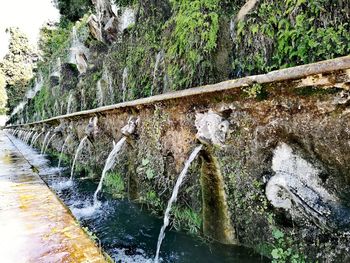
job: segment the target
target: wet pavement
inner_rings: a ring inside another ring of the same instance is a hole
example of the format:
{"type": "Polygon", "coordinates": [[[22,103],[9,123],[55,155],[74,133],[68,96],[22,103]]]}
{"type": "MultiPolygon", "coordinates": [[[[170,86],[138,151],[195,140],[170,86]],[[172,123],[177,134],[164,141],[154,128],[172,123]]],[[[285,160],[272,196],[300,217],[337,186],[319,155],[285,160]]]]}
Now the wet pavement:
{"type": "Polygon", "coordinates": [[[106,262],[100,250],[87,234],[83,231],[67,208],[62,204],[41,179],[37,173],[40,167],[27,160],[11,141],[12,137],[7,135],[2,131],[0,131],[0,247],[0,263],[47,262],[106,262]]]}

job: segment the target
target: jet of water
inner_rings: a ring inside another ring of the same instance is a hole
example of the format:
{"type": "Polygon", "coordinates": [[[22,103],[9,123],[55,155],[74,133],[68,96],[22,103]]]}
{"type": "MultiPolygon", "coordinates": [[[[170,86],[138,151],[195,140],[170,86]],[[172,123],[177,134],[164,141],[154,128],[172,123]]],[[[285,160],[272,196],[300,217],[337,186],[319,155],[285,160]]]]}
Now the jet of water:
{"type": "Polygon", "coordinates": [[[45,136],[42,146],[41,150],[41,154],[45,153],[44,152],[45,147],[46,143],[46,142],[51,131],[48,131],[45,136]]]}
{"type": "Polygon", "coordinates": [[[125,67],[123,71],[122,78],[122,86],[123,98],[123,102],[125,102],[126,98],[127,89],[127,85],[128,71],[127,67],[125,67]]]}
{"type": "MultiPolygon", "coordinates": [[[[38,134],[39,133],[35,132],[34,135],[33,135],[31,140],[30,141],[30,147],[32,145],[35,138],[38,134]]],[[[29,140],[28,141],[29,143],[29,140]]]]}
{"type": "Polygon", "coordinates": [[[103,183],[103,181],[107,172],[113,167],[119,155],[120,151],[126,140],[126,138],[125,136],[121,138],[117,144],[115,144],[106,161],[99,184],[94,194],[94,207],[98,206],[98,202],[99,202],[97,197],[99,192],[101,191],[103,183]]]}
{"type": "Polygon", "coordinates": [[[71,171],[71,175],[69,181],[72,181],[74,173],[74,169],[77,158],[84,145],[85,142],[88,137],[86,135],[80,142],[75,154],[75,155],[72,166],[71,171]]]}
{"type": "Polygon", "coordinates": [[[70,135],[68,135],[65,140],[63,145],[61,149],[60,155],[59,157],[58,168],[60,168],[62,158],[65,145],[66,145],[70,137],[70,135]]]}
{"type": "Polygon", "coordinates": [[[45,154],[47,150],[50,143],[56,135],[57,134],[53,134],[48,141],[44,150],[43,154],[45,154]]]}
{"type": "Polygon", "coordinates": [[[73,95],[71,92],[68,98],[67,105],[67,114],[70,114],[71,113],[71,109],[73,101],[73,95]]]}
{"type": "Polygon", "coordinates": [[[183,179],[184,179],[191,164],[198,154],[202,148],[202,145],[200,145],[195,148],[186,162],[184,167],[178,178],[173,190],[171,197],[168,202],[168,203],[164,216],[163,227],[162,225],[158,239],[156,254],[154,261],[156,263],[160,262],[159,261],[159,254],[161,245],[163,240],[165,236],[165,231],[167,227],[169,224],[170,213],[172,205],[176,201],[179,189],[182,183],[183,179]]]}
{"type": "Polygon", "coordinates": [[[161,52],[158,52],[156,56],[156,60],[153,73],[153,81],[151,89],[151,96],[153,95],[155,87],[156,87],[157,77],[158,70],[160,63],[164,58],[164,54],[163,51],[159,51],[161,52]]]}
{"type": "Polygon", "coordinates": [[[101,83],[101,79],[97,81],[96,88],[96,96],[99,108],[100,107],[102,107],[104,103],[104,96],[102,87],[101,83]]]}
{"type": "Polygon", "coordinates": [[[44,132],[42,132],[38,134],[33,141],[31,145],[31,146],[34,145],[35,145],[35,144],[38,139],[43,133],[44,132]]]}
{"type": "Polygon", "coordinates": [[[34,134],[34,131],[31,131],[27,136],[25,140],[25,142],[27,145],[29,141],[31,136],[34,134]]]}

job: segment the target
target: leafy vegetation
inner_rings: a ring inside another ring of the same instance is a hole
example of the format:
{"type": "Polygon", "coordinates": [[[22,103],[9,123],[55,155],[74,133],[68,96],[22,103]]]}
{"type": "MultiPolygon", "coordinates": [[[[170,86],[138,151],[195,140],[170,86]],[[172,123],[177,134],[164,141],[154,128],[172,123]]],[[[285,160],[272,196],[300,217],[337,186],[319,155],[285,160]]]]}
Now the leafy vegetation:
{"type": "Polygon", "coordinates": [[[116,173],[108,173],[104,181],[104,184],[108,190],[108,192],[112,193],[114,196],[119,197],[123,197],[125,193],[125,187],[123,178],[119,173],[115,172],[116,173]]]}
{"type": "Polygon", "coordinates": [[[271,250],[272,263],[283,263],[287,262],[296,263],[305,263],[306,261],[303,255],[301,255],[292,249],[293,242],[291,238],[286,236],[283,232],[276,228],[274,228],[272,234],[275,241],[275,247],[271,250]]]}
{"type": "Polygon", "coordinates": [[[170,35],[165,38],[166,53],[168,61],[168,73],[174,84],[173,89],[191,88],[195,82],[197,84],[208,82],[207,73],[211,71],[212,65],[209,61],[212,51],[216,48],[219,25],[219,17],[218,13],[219,7],[219,1],[215,0],[197,0],[193,1],[189,0],[179,1],[172,0],[171,3],[174,14],[166,24],[164,29],[171,29],[170,35]]]}
{"type": "Polygon", "coordinates": [[[38,43],[41,54],[44,62],[53,62],[51,60],[61,52],[63,48],[68,48],[69,43],[69,39],[72,29],[73,23],[69,23],[63,26],[61,25],[52,25],[48,24],[41,28],[40,34],[40,38],[38,43]]]}
{"type": "Polygon", "coordinates": [[[233,64],[233,69],[236,75],[260,73],[267,72],[276,69],[314,62],[339,56],[350,54],[350,30],[349,17],[344,15],[347,11],[346,2],[335,4],[331,1],[321,0],[298,0],[278,1],[264,0],[258,7],[245,21],[241,21],[237,24],[235,33],[236,37],[235,58],[233,64]],[[248,57],[247,53],[252,53],[248,57]]]}
{"type": "Polygon", "coordinates": [[[0,63],[0,70],[5,78],[6,88],[8,99],[8,107],[11,112],[23,98],[31,79],[33,76],[33,72],[34,62],[36,61],[37,57],[32,47],[29,43],[28,38],[17,28],[10,28],[5,31],[10,34],[9,48],[8,52],[0,63]]]}
{"type": "Polygon", "coordinates": [[[69,0],[53,0],[56,6],[59,10],[62,17],[61,18],[62,22],[67,22],[71,21],[74,22],[78,20],[86,14],[92,7],[92,1],[90,0],[73,0],[75,1],[69,0]]]}
{"type": "Polygon", "coordinates": [[[193,235],[199,235],[200,233],[201,228],[202,224],[202,219],[201,215],[197,213],[190,208],[188,207],[184,208],[177,206],[179,205],[174,205],[172,208],[172,212],[174,216],[173,222],[172,223],[173,227],[177,230],[184,230],[189,233],[193,235]]]}
{"type": "Polygon", "coordinates": [[[0,114],[4,114],[6,111],[7,97],[6,88],[5,90],[6,84],[6,82],[5,77],[1,71],[0,72],[0,114]]]}

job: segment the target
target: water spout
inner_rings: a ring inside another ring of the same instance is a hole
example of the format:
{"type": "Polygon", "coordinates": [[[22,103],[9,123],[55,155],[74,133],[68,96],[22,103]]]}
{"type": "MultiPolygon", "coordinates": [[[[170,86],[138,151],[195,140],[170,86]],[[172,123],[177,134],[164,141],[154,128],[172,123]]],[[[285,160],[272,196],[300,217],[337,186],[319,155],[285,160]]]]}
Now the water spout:
{"type": "MultiPolygon", "coordinates": [[[[31,141],[30,139],[30,144],[29,145],[31,146],[32,145],[35,138],[38,134],[36,131],[33,135],[31,141]]],[[[28,142],[29,143],[29,139],[28,142]]]]}
{"type": "Polygon", "coordinates": [[[96,96],[99,108],[100,106],[101,108],[104,104],[104,96],[102,87],[101,83],[101,79],[97,81],[96,88],[96,96]]]}
{"type": "Polygon", "coordinates": [[[123,71],[122,78],[122,86],[123,98],[123,102],[125,102],[126,98],[127,85],[128,71],[127,67],[125,67],[123,71]]]}
{"type": "Polygon", "coordinates": [[[25,142],[27,145],[31,137],[34,133],[34,131],[31,131],[27,136],[25,140],[25,142]]]}
{"type": "Polygon", "coordinates": [[[50,143],[56,135],[57,134],[53,134],[48,141],[44,150],[43,154],[45,154],[47,150],[50,143]]]}
{"type": "Polygon", "coordinates": [[[42,146],[41,150],[41,154],[45,153],[44,152],[46,142],[51,131],[48,131],[45,136],[42,146]]]}
{"type": "Polygon", "coordinates": [[[151,94],[150,95],[152,96],[156,87],[157,83],[157,75],[159,66],[162,61],[164,57],[164,53],[165,52],[161,51],[157,53],[156,60],[153,73],[153,81],[151,90],[151,94]]]}
{"type": "Polygon", "coordinates": [[[68,115],[71,111],[71,108],[73,100],[73,95],[74,94],[70,93],[67,103],[67,113],[68,115]]]}
{"type": "Polygon", "coordinates": [[[154,262],[157,263],[159,262],[159,254],[161,245],[163,240],[165,236],[165,231],[168,225],[169,225],[170,213],[172,205],[176,201],[179,189],[182,183],[183,179],[184,179],[191,164],[201,150],[203,146],[201,145],[195,148],[186,162],[184,167],[178,178],[173,190],[171,197],[168,202],[168,203],[164,216],[163,227],[162,225],[158,239],[156,254],[154,262]]]}
{"type": "Polygon", "coordinates": [[[75,155],[72,166],[71,171],[71,175],[69,181],[72,182],[73,177],[74,173],[74,169],[77,158],[84,145],[85,142],[88,137],[89,136],[85,136],[80,142],[75,154],[75,155]]]}
{"type": "Polygon", "coordinates": [[[65,145],[66,145],[70,137],[70,135],[68,135],[65,140],[63,145],[61,149],[60,155],[59,157],[58,168],[60,168],[62,158],[65,145]]]}
{"type": "Polygon", "coordinates": [[[34,139],[31,144],[31,146],[35,145],[35,144],[38,139],[43,133],[44,132],[42,132],[38,134],[34,139]]]}
{"type": "Polygon", "coordinates": [[[96,191],[95,190],[94,197],[94,207],[97,207],[99,203],[98,198],[98,194],[101,190],[102,189],[103,181],[107,172],[113,167],[119,155],[120,151],[126,140],[126,138],[124,135],[119,141],[117,144],[115,144],[106,161],[105,164],[100,181],[96,191]]]}

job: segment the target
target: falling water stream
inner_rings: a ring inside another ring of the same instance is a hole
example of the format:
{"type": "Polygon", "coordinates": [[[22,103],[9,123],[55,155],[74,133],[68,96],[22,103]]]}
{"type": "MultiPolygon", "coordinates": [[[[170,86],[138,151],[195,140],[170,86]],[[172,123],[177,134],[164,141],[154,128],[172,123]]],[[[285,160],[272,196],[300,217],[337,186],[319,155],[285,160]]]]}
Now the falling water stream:
{"type": "MultiPolygon", "coordinates": [[[[154,263],[154,245],[161,236],[163,237],[166,226],[165,221],[155,217],[144,206],[131,202],[126,199],[116,199],[106,191],[101,195],[97,190],[102,183],[103,178],[98,182],[93,179],[83,179],[80,173],[73,177],[74,166],[71,171],[64,169],[57,169],[57,159],[46,159],[51,157],[47,155],[43,155],[16,138],[11,136],[18,149],[38,168],[41,177],[69,208],[82,226],[88,228],[99,240],[102,247],[111,257],[115,262],[132,263],[154,263]],[[81,214],[77,209],[85,207],[94,201],[97,192],[98,193],[100,205],[92,214],[81,214]],[[60,184],[66,182],[69,177],[74,183],[74,188],[62,188],[60,184]],[[163,234],[158,236],[160,227],[163,234]]],[[[251,250],[237,246],[228,246],[215,243],[206,244],[181,232],[169,230],[166,239],[162,240],[162,255],[159,261],[166,263],[203,263],[220,262],[224,263],[235,262],[246,263],[269,262],[264,257],[254,254],[251,250]]],[[[197,156],[201,146],[194,149],[177,181],[166,211],[167,221],[169,220],[169,214],[171,206],[175,200],[182,182],[191,163],[197,156]]],[[[106,161],[104,171],[106,172],[113,167],[125,142],[123,137],[113,148],[106,161]]],[[[84,146],[87,137],[83,137],[74,155],[76,160],[84,146]]],[[[65,140],[64,144],[67,144],[69,135],[65,140]]],[[[58,261],[54,257],[51,261],[58,261]]]]}
{"type": "Polygon", "coordinates": [[[56,135],[57,134],[53,134],[48,141],[44,150],[43,154],[45,154],[49,146],[49,145],[53,139],[56,135]]]}
{"type": "Polygon", "coordinates": [[[161,229],[159,234],[157,246],[155,259],[154,262],[157,263],[159,262],[159,258],[160,248],[163,240],[165,236],[165,231],[168,225],[169,225],[170,213],[173,203],[176,202],[178,192],[183,180],[185,177],[190,166],[194,159],[195,159],[202,148],[202,145],[200,145],[195,148],[188,159],[185,163],[185,165],[177,180],[175,185],[170,199],[169,199],[167,207],[164,216],[163,225],[161,229]]]}
{"type": "Polygon", "coordinates": [[[125,136],[121,138],[117,144],[115,144],[106,161],[105,164],[100,181],[96,190],[94,194],[94,201],[93,203],[94,207],[98,206],[99,203],[98,198],[98,194],[101,190],[102,189],[103,181],[107,172],[113,167],[117,159],[121,149],[124,144],[126,140],[126,138],[125,136]]]}
{"type": "Polygon", "coordinates": [[[68,98],[67,105],[67,114],[71,113],[71,109],[73,101],[73,95],[71,92],[68,98]]]}
{"type": "Polygon", "coordinates": [[[123,71],[122,78],[122,87],[123,96],[122,98],[124,103],[126,99],[127,86],[128,70],[126,66],[123,71]]]}
{"type": "Polygon", "coordinates": [[[153,73],[153,79],[151,91],[151,96],[154,95],[154,91],[156,87],[157,81],[157,75],[159,67],[161,60],[163,60],[164,56],[164,55],[163,51],[159,51],[161,52],[158,52],[156,56],[156,60],[153,73]]]}
{"type": "Polygon", "coordinates": [[[58,167],[59,168],[60,168],[63,154],[64,148],[68,141],[70,137],[70,135],[68,135],[65,140],[62,146],[59,158],[58,167]]]}
{"type": "Polygon", "coordinates": [[[45,136],[42,146],[41,150],[41,154],[45,153],[44,152],[45,147],[46,143],[47,140],[49,135],[50,135],[50,131],[48,131],[45,136]]]}
{"type": "Polygon", "coordinates": [[[82,148],[83,150],[84,142],[86,141],[87,137],[86,135],[80,142],[76,151],[75,155],[71,169],[71,175],[69,180],[71,183],[73,178],[74,172],[75,164],[80,152],[81,152],[82,148]]]}
{"type": "Polygon", "coordinates": [[[34,136],[30,145],[31,146],[35,145],[35,144],[38,139],[43,133],[44,132],[39,133],[34,139],[34,136]]]}

